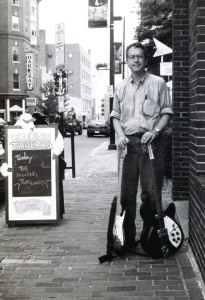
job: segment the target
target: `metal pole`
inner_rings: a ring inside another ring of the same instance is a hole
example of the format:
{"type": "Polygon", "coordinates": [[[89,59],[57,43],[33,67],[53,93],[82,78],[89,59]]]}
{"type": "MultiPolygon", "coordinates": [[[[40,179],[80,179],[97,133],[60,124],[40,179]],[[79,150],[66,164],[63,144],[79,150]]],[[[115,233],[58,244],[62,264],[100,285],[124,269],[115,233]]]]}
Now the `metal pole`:
{"type": "Polygon", "coordinates": [[[71,132],[71,145],[72,161],[72,177],[74,178],[76,177],[75,168],[76,170],[75,161],[75,151],[74,138],[75,134],[73,129],[71,132]]]}
{"type": "Polygon", "coordinates": [[[123,59],[122,66],[123,64],[122,71],[122,79],[126,78],[125,77],[125,16],[123,19],[123,59]]]}
{"type": "MultiPolygon", "coordinates": [[[[113,0],[110,0],[110,86],[113,86],[113,91],[114,89],[114,28],[113,5],[113,0]]],[[[115,133],[113,125],[113,121],[111,117],[110,120],[110,145],[108,146],[108,150],[116,150],[117,148],[115,144],[115,133]]],[[[110,114],[113,108],[113,97],[110,97],[110,114]]]]}

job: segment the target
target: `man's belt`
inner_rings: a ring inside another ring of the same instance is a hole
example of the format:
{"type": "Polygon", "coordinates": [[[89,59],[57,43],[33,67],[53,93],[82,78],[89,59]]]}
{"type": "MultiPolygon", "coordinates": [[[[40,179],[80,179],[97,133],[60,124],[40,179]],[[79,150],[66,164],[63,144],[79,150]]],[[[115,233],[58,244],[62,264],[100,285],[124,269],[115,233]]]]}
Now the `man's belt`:
{"type": "Polygon", "coordinates": [[[136,137],[141,138],[145,132],[139,132],[129,135],[125,135],[129,138],[130,137],[136,137]]]}

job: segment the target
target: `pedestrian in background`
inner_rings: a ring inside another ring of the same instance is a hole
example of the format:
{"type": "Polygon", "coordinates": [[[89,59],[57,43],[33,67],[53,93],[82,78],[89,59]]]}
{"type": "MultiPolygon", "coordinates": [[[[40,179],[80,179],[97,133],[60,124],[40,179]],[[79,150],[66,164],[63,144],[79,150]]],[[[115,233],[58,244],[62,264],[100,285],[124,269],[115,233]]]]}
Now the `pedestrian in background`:
{"type": "Polygon", "coordinates": [[[152,183],[150,163],[148,153],[144,150],[147,143],[152,143],[154,147],[155,158],[157,169],[158,186],[161,192],[163,183],[164,173],[163,143],[161,134],[170,121],[173,112],[171,106],[171,100],[168,88],[163,78],[156,76],[145,71],[147,56],[145,48],[141,43],[133,43],[126,48],[126,61],[131,73],[131,75],[118,84],[115,90],[113,109],[111,113],[114,128],[118,137],[118,147],[123,149],[127,146],[127,154],[124,159],[123,166],[121,189],[121,201],[122,209],[126,211],[124,225],[125,242],[119,254],[133,253],[137,253],[136,248],[137,244],[135,240],[136,232],[135,220],[136,216],[136,199],[139,181],[140,179],[142,205],[148,206],[153,212],[156,212],[155,199],[154,199],[152,183]]]}

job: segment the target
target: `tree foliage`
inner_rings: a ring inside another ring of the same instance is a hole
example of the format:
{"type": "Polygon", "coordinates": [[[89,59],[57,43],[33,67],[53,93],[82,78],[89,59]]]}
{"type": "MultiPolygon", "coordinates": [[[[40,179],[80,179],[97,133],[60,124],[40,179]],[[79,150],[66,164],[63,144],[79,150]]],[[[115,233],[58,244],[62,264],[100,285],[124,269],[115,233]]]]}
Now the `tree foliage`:
{"type": "MultiPolygon", "coordinates": [[[[135,37],[140,43],[147,39],[150,41],[146,45],[149,57],[148,64],[149,70],[155,73],[159,73],[159,64],[160,58],[153,58],[153,54],[155,53],[156,49],[155,44],[152,38],[155,38],[166,45],[172,48],[172,0],[136,0],[140,8],[139,12],[137,14],[141,21],[139,26],[136,27],[135,37]]],[[[166,55],[164,61],[171,61],[171,55],[166,55]]]]}
{"type": "Polygon", "coordinates": [[[37,108],[50,118],[51,115],[55,115],[58,111],[58,101],[57,96],[54,95],[54,91],[53,84],[52,80],[50,81],[48,81],[42,85],[41,92],[42,93],[45,95],[46,100],[40,100],[37,108]]]}

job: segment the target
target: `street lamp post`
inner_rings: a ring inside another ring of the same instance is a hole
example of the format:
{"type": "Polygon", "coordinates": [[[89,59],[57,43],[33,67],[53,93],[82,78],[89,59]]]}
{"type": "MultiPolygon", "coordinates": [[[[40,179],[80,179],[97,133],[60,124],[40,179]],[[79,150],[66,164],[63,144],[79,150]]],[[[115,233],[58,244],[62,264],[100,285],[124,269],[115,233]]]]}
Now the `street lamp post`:
{"type": "MultiPolygon", "coordinates": [[[[113,90],[114,88],[114,26],[113,7],[113,0],[110,0],[110,86],[113,86],[113,90]]],[[[113,121],[111,117],[110,119],[110,145],[108,145],[108,150],[116,150],[115,139],[115,133],[113,125],[113,121]]],[[[114,96],[110,97],[110,114],[113,108],[113,97],[114,96]]]]}
{"type": "Polygon", "coordinates": [[[122,79],[126,78],[125,77],[125,16],[123,19],[123,54],[122,69],[122,79]]]}

